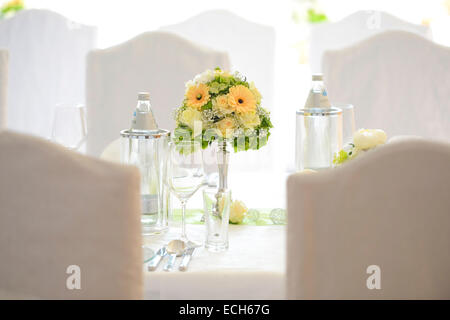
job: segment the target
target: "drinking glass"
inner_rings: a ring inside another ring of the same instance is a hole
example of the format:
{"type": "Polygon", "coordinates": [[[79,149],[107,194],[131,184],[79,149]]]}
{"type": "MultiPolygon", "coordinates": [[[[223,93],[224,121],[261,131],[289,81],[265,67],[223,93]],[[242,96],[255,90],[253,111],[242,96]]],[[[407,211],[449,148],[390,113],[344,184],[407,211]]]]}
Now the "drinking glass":
{"type": "Polygon", "coordinates": [[[167,167],[167,183],[174,196],[179,199],[182,209],[182,224],[180,240],[188,242],[186,231],[186,223],[185,218],[186,212],[186,204],[189,199],[204,183],[204,173],[202,157],[202,149],[201,144],[197,141],[178,141],[178,142],[169,142],[169,153],[167,167]]]}
{"type": "Polygon", "coordinates": [[[342,138],[343,146],[347,145],[353,141],[353,135],[356,129],[355,120],[354,106],[351,104],[336,104],[335,107],[341,109],[342,111],[342,117],[343,129],[342,138]]]}
{"type": "Polygon", "coordinates": [[[231,199],[231,192],[227,190],[215,188],[205,188],[203,191],[204,211],[205,215],[206,235],[205,247],[210,251],[217,252],[228,250],[228,236],[229,214],[231,199]]]}
{"type": "Polygon", "coordinates": [[[55,110],[52,131],[51,140],[62,145],[71,150],[78,150],[85,141],[87,135],[86,116],[85,107],[80,105],[74,106],[58,105],[55,110]]]}

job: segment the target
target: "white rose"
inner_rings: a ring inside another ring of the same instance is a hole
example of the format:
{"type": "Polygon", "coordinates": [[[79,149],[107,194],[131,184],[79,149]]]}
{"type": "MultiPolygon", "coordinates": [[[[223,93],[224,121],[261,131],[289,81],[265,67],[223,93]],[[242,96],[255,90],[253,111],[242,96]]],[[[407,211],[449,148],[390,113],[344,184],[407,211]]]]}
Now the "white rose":
{"type": "Polygon", "coordinates": [[[185,88],[187,93],[187,90],[191,87],[195,85],[194,81],[190,80],[189,81],[185,83],[185,88]]]}
{"type": "Polygon", "coordinates": [[[229,220],[231,223],[235,223],[237,224],[242,223],[243,220],[248,209],[242,201],[235,200],[237,201],[233,201],[230,207],[230,213],[229,220]]]}
{"type": "Polygon", "coordinates": [[[196,76],[195,75],[194,81],[196,84],[201,83],[205,84],[215,79],[215,73],[211,70],[209,70],[209,69],[204,72],[196,76]]]}
{"type": "Polygon", "coordinates": [[[387,137],[386,133],[382,130],[378,129],[360,129],[354,134],[353,139],[354,144],[356,149],[366,150],[371,149],[386,142],[387,137]]]}

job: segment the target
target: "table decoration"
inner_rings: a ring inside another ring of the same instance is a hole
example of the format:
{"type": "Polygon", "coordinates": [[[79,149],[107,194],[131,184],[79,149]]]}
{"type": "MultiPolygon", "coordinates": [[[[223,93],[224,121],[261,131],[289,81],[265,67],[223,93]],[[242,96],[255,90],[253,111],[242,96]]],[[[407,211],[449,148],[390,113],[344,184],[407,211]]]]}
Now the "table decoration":
{"type": "Polygon", "coordinates": [[[386,143],[387,137],[386,133],[380,129],[360,129],[353,135],[353,142],[348,144],[341,150],[335,154],[333,161],[334,165],[340,165],[346,162],[355,158],[361,154],[377,147],[386,143]]]}
{"type": "Polygon", "coordinates": [[[277,209],[273,209],[270,213],[270,217],[272,221],[275,225],[282,225],[286,224],[286,212],[284,209],[276,208],[277,209]]]}
{"type": "Polygon", "coordinates": [[[246,78],[237,72],[233,73],[216,68],[215,70],[207,70],[186,83],[186,90],[184,99],[181,106],[175,111],[176,128],[174,132],[174,141],[193,140],[201,142],[203,148],[214,147],[217,154],[217,162],[219,174],[219,180],[218,197],[220,192],[228,188],[227,180],[230,154],[231,149],[235,152],[251,150],[257,150],[267,144],[268,139],[272,125],[268,111],[261,106],[262,96],[252,81],[248,82],[246,78]]]}
{"type": "Polygon", "coordinates": [[[233,224],[238,224],[242,223],[248,211],[248,209],[245,204],[241,201],[240,200],[236,200],[231,203],[230,209],[230,213],[229,222],[233,224]]]}
{"type": "MultiPolygon", "coordinates": [[[[251,208],[244,217],[243,221],[239,224],[230,224],[236,226],[267,226],[278,225],[274,223],[271,217],[271,212],[275,209],[271,208],[251,208]]],[[[186,209],[186,224],[195,225],[200,225],[204,224],[204,221],[200,221],[204,213],[204,210],[199,208],[194,208],[192,209],[186,209]]],[[[172,218],[173,222],[181,221],[182,216],[181,209],[174,209],[172,212],[172,218]]],[[[286,209],[279,209],[284,211],[286,214],[286,209]]]]}

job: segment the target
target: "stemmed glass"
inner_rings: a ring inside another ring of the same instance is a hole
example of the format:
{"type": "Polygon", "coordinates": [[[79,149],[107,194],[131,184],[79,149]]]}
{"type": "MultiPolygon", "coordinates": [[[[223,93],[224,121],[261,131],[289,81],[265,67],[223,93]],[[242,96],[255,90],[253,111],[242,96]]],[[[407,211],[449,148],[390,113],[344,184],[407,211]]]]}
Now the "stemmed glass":
{"type": "Polygon", "coordinates": [[[343,146],[345,146],[352,142],[353,138],[353,135],[356,129],[355,120],[354,106],[351,104],[337,104],[334,106],[342,110],[343,132],[342,143],[343,141],[343,146]]]}
{"type": "Polygon", "coordinates": [[[85,107],[80,105],[78,106],[74,106],[58,105],[55,110],[52,131],[51,140],[62,145],[71,150],[78,151],[85,141],[87,135],[86,116],[85,107]]]}
{"type": "Polygon", "coordinates": [[[201,144],[197,141],[186,141],[171,142],[169,144],[169,151],[167,167],[167,174],[166,181],[171,191],[180,201],[182,209],[182,224],[180,240],[181,240],[187,243],[188,241],[186,234],[186,204],[189,199],[204,183],[204,174],[201,144]]]}

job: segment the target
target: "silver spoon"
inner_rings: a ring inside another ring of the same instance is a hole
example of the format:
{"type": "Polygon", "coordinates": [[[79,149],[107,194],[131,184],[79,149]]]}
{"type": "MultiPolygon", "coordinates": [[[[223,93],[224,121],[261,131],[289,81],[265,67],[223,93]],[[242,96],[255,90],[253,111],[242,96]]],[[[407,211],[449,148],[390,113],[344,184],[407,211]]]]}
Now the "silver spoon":
{"type": "Polygon", "coordinates": [[[164,271],[171,271],[174,267],[175,262],[177,256],[181,256],[184,253],[186,245],[182,240],[172,240],[168,243],[167,247],[167,251],[169,255],[169,259],[168,263],[164,266],[164,271]]]}

